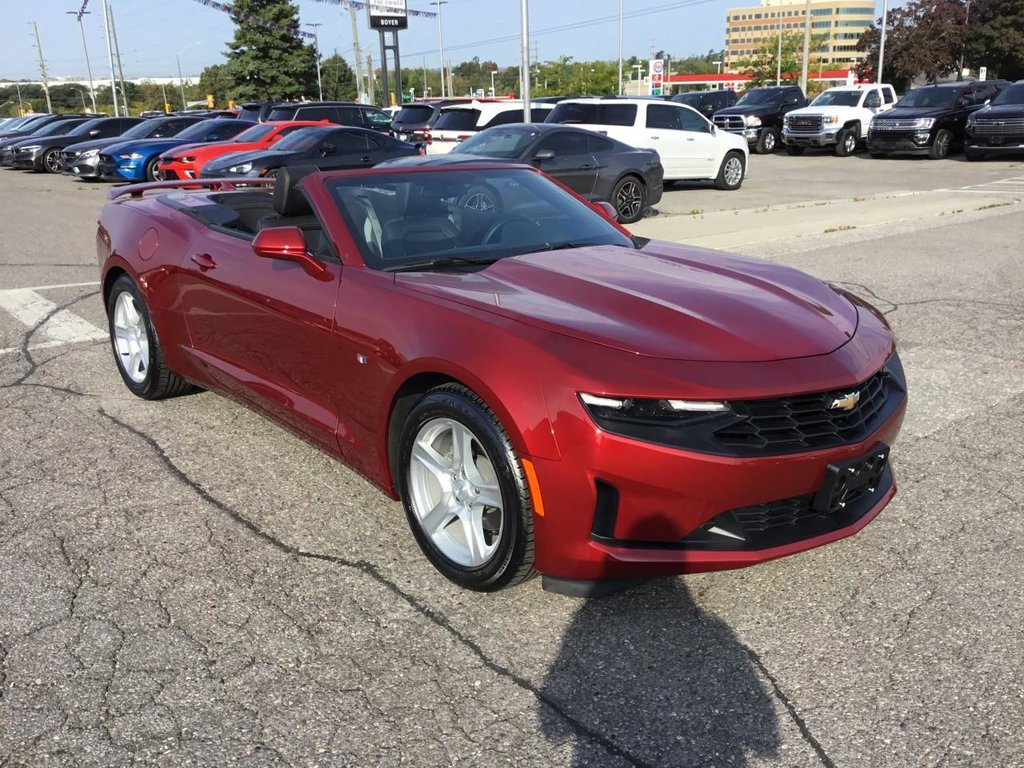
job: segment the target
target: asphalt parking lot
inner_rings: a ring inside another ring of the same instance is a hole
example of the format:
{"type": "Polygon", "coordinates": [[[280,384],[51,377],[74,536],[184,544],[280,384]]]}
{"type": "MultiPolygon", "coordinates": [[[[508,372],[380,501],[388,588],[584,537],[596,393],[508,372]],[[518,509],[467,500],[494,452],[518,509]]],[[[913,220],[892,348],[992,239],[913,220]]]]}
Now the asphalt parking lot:
{"type": "Polygon", "coordinates": [[[885,311],[899,338],[911,392],[907,421],[893,453],[900,490],[894,502],[859,535],[832,546],[746,570],[656,581],[613,598],[585,601],[544,593],[538,580],[494,596],[458,591],[431,569],[418,550],[400,509],[357,475],[238,404],[208,393],[153,404],[136,399],[122,386],[106,343],[95,261],[95,219],[107,188],[58,177],[0,171],[0,704],[0,766],[332,766],[339,765],[582,766],[1024,766],[1024,476],[1024,218],[1024,163],[870,159],[808,155],[752,157],[748,180],[735,194],[687,184],[666,192],[658,214],[632,227],[639,234],[743,252],[801,268],[868,297],[885,311]]]}

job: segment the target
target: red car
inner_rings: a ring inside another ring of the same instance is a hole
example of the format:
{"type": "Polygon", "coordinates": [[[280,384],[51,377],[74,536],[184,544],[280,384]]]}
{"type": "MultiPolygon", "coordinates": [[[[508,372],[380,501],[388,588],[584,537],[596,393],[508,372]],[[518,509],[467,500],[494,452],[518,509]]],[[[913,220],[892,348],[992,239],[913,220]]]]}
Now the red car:
{"type": "Polygon", "coordinates": [[[741,567],[806,550],[852,535],[874,518],[896,493],[888,454],[904,417],[907,388],[892,334],[882,315],[862,300],[800,272],[777,264],[630,236],[607,204],[589,204],[530,167],[473,163],[317,173],[313,168],[283,168],[272,193],[219,180],[129,186],[112,192],[98,224],[99,259],[114,356],[126,386],[139,397],[155,399],[186,393],[195,385],[225,393],[261,410],[359,471],[404,505],[413,534],[434,567],[463,587],[492,591],[542,572],[546,589],[593,596],[651,576],[741,567]]]}
{"type": "Polygon", "coordinates": [[[198,178],[203,166],[209,161],[229,153],[251,151],[267,149],[284,137],[301,128],[324,125],[328,121],[278,121],[257,124],[228,141],[180,146],[161,155],[158,167],[161,177],[166,180],[189,179],[198,178]]]}

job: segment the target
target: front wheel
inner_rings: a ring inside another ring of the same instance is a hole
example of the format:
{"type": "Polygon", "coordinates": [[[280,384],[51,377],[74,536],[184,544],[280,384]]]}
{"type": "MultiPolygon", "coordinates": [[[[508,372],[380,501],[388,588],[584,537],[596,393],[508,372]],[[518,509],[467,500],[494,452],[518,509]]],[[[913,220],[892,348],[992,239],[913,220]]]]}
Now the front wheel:
{"type": "Polygon", "coordinates": [[[715,188],[722,190],[733,190],[738,189],[741,185],[744,177],[745,169],[743,157],[739,152],[729,152],[723,160],[718,174],[715,180],[715,188]]]}
{"type": "Polygon", "coordinates": [[[856,131],[851,128],[846,128],[839,132],[835,151],[837,156],[844,157],[852,155],[856,149],[858,139],[856,131]]]}
{"type": "Polygon", "coordinates": [[[772,154],[776,151],[778,144],[778,136],[774,128],[766,128],[761,133],[756,144],[755,151],[760,154],[772,154]]]}
{"type": "Polygon", "coordinates": [[[415,405],[402,426],[397,479],[406,514],[415,539],[431,564],[448,579],[463,587],[480,591],[493,591],[522,582],[533,574],[533,511],[524,472],[506,431],[487,404],[464,386],[451,384],[433,389],[415,405]]]}
{"type": "Polygon", "coordinates": [[[62,158],[62,149],[51,149],[44,154],[42,160],[43,169],[49,173],[60,173],[63,167],[62,158]]]}
{"type": "Polygon", "coordinates": [[[929,159],[945,159],[949,153],[953,136],[949,130],[941,129],[937,132],[929,151],[929,159]]]}
{"type": "Polygon", "coordinates": [[[193,386],[168,369],[164,362],[160,345],[145,302],[135,283],[125,274],[115,281],[107,300],[107,309],[110,339],[115,360],[124,383],[137,396],[145,399],[154,400],[177,396],[193,390],[193,386]]]}
{"type": "Polygon", "coordinates": [[[159,173],[158,169],[159,157],[155,157],[146,163],[144,174],[145,181],[157,181],[159,178],[159,173]]]}
{"type": "Polygon", "coordinates": [[[616,183],[611,196],[611,201],[616,210],[618,221],[624,224],[635,223],[642,218],[646,202],[646,193],[643,185],[635,176],[627,176],[616,183]]]}
{"type": "Polygon", "coordinates": [[[805,147],[793,145],[787,145],[786,148],[787,154],[791,156],[799,156],[804,155],[805,147]]]}

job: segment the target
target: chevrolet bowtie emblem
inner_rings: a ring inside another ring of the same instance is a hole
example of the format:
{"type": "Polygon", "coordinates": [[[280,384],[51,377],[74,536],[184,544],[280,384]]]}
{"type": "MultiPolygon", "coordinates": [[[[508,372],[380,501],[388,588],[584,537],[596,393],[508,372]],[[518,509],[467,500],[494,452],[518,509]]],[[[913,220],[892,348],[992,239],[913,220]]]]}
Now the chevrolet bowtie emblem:
{"type": "Polygon", "coordinates": [[[854,391],[832,401],[830,409],[835,410],[850,411],[854,409],[859,402],[860,398],[860,391],[854,391]]]}

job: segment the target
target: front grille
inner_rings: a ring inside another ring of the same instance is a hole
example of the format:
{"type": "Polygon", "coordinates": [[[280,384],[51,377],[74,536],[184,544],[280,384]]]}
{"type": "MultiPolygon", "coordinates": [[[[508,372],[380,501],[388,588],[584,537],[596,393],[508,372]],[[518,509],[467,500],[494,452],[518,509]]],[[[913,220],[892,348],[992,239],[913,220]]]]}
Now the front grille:
{"type": "Polygon", "coordinates": [[[107,165],[115,165],[116,163],[115,159],[111,156],[106,154],[99,154],[99,163],[107,165]]]}
{"type": "Polygon", "coordinates": [[[755,534],[795,525],[818,514],[812,510],[813,493],[733,510],[729,512],[742,531],[748,534],[755,534]]]}
{"type": "Polygon", "coordinates": [[[870,124],[870,129],[883,131],[890,130],[912,130],[918,128],[918,121],[916,118],[912,119],[888,118],[874,118],[870,124]]]}
{"type": "Polygon", "coordinates": [[[724,116],[714,116],[714,122],[717,127],[727,131],[741,131],[744,127],[743,115],[724,115],[724,116]]]}
{"type": "Polygon", "coordinates": [[[791,133],[819,133],[822,127],[822,116],[792,116],[788,123],[788,128],[791,133]]]}
{"type": "Polygon", "coordinates": [[[989,119],[979,118],[973,124],[973,133],[985,135],[1019,135],[1024,132],[1024,118],[1011,118],[989,119]]]}
{"type": "Polygon", "coordinates": [[[737,422],[716,431],[713,436],[725,447],[748,454],[753,451],[769,453],[832,447],[865,439],[882,424],[890,391],[890,385],[886,373],[881,371],[860,385],[828,392],[763,400],[730,401],[730,405],[739,418],[737,422]],[[831,406],[854,392],[859,392],[859,402],[848,412],[831,406]]]}

